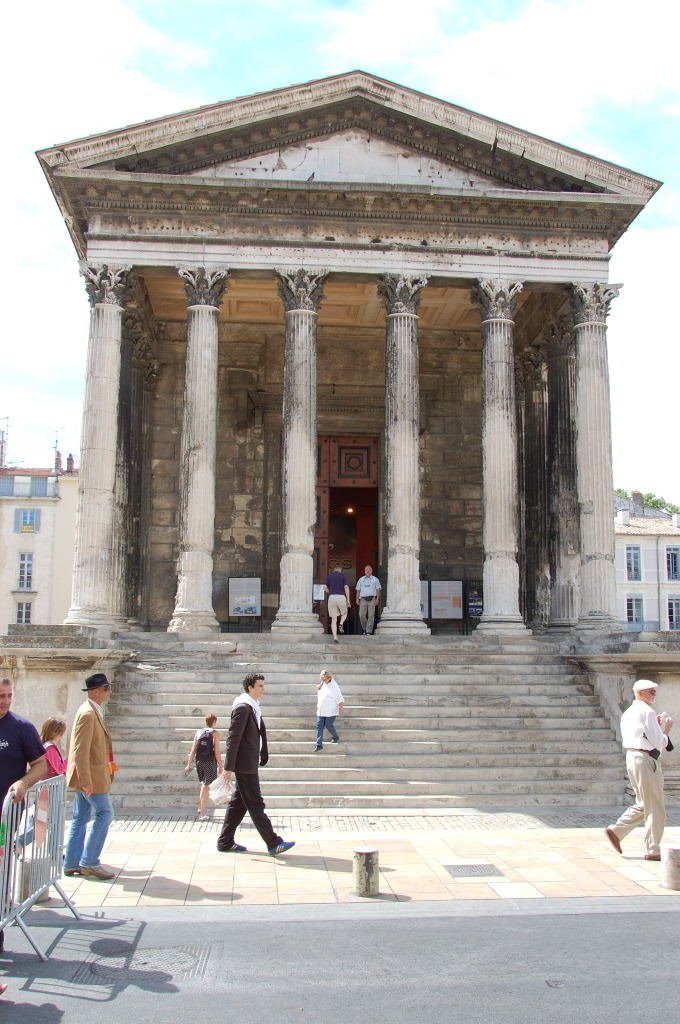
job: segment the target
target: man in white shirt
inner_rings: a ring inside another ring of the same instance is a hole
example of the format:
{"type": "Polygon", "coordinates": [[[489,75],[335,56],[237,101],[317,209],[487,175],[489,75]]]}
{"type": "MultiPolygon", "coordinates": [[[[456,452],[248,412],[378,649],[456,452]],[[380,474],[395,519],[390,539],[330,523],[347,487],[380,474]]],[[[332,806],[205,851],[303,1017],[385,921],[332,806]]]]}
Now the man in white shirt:
{"type": "Polygon", "coordinates": [[[333,743],[338,744],[339,738],[334,723],[337,716],[342,713],[344,698],[338,684],[328,671],[322,670],[320,674],[320,681],[317,685],[317,722],[315,751],[321,750],[323,746],[323,737],[324,729],[328,729],[333,743]]]}
{"type": "Polygon", "coordinates": [[[356,583],[356,604],[359,608],[359,617],[363,635],[372,635],[374,627],[375,609],[380,606],[381,586],[379,579],[373,575],[372,565],[365,565],[364,574],[356,583]]]}
{"type": "Polygon", "coordinates": [[[636,797],[636,802],[621,815],[615,824],[605,828],[605,833],[617,852],[621,853],[621,840],[639,824],[645,823],[644,844],[646,860],[660,861],[660,846],[665,824],[665,809],[663,789],[663,775],[658,759],[661,752],[673,748],[669,735],[674,721],[667,715],[656,715],[653,708],[658,686],[650,680],[640,679],[635,682],[633,687],[634,701],[621,717],[622,744],[626,754],[626,767],[628,776],[636,797]]]}

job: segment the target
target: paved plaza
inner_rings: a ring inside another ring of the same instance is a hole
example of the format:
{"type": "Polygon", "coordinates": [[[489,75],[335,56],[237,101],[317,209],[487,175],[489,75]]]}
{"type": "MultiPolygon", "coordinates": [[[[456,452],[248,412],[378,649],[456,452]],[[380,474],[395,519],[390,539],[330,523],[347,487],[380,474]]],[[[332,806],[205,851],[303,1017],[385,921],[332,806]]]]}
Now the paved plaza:
{"type": "MultiPolygon", "coordinates": [[[[618,813],[609,809],[580,811],[560,809],[493,813],[318,813],[272,814],[276,829],[297,844],[289,854],[278,858],[268,856],[256,831],[245,823],[236,838],[249,849],[245,854],[220,854],[214,846],[223,816],[218,812],[211,820],[201,822],[185,818],[120,818],[112,826],[103,859],[120,873],[110,882],[65,877],[63,885],[80,908],[122,908],[140,906],[334,904],[363,901],[353,893],[353,851],[358,847],[375,847],[380,853],[380,899],[394,902],[620,897],[670,894],[660,886],[661,864],[644,861],[641,829],[627,839],[622,857],[612,849],[602,830],[618,813]]],[[[680,842],[680,809],[671,813],[664,840],[680,842]]]]}

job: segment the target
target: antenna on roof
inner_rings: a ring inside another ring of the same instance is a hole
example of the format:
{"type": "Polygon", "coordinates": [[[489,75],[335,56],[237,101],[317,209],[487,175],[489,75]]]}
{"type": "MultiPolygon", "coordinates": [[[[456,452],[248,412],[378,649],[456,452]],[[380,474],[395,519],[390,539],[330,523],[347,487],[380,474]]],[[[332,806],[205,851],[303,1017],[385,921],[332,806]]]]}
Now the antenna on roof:
{"type": "Polygon", "coordinates": [[[0,468],[4,468],[6,465],[6,461],[8,444],[9,422],[9,417],[0,418],[0,422],[4,424],[4,428],[0,428],[0,468]]]}

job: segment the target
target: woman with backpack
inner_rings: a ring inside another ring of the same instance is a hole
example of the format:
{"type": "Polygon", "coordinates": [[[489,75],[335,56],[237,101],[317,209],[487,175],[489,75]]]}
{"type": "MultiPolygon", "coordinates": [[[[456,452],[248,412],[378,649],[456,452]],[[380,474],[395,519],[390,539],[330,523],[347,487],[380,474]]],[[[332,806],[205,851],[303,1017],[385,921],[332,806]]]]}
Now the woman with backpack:
{"type": "Polygon", "coordinates": [[[219,745],[220,741],[219,733],[214,727],[217,721],[215,713],[210,713],[205,716],[206,727],[196,731],[185,769],[185,774],[188,774],[195,759],[197,773],[200,783],[198,815],[200,820],[205,819],[210,784],[216,779],[218,772],[222,772],[222,762],[219,745]]]}

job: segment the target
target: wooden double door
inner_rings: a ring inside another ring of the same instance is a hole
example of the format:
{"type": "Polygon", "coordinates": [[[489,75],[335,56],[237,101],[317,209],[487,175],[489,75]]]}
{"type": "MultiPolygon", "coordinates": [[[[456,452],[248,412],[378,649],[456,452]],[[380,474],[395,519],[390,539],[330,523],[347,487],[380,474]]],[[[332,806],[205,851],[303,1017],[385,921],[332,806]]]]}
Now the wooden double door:
{"type": "Polygon", "coordinates": [[[314,550],[314,582],[323,583],[334,564],[340,564],[351,588],[367,564],[378,567],[379,478],[379,438],[374,436],[347,436],[319,435],[317,446],[317,470],[316,491],[317,511],[314,550]]]}

